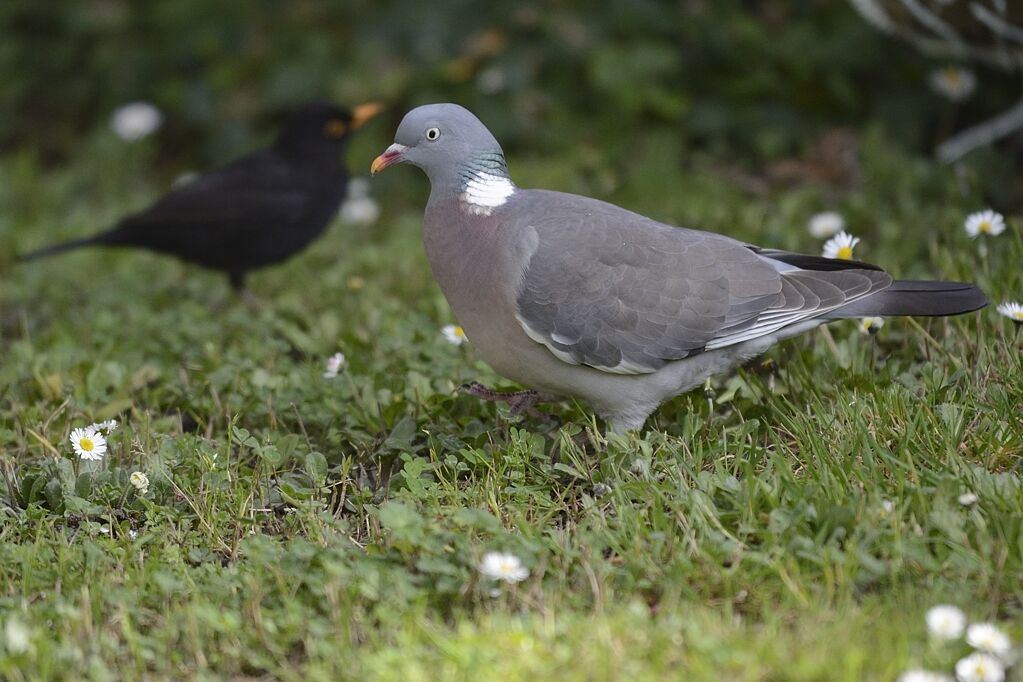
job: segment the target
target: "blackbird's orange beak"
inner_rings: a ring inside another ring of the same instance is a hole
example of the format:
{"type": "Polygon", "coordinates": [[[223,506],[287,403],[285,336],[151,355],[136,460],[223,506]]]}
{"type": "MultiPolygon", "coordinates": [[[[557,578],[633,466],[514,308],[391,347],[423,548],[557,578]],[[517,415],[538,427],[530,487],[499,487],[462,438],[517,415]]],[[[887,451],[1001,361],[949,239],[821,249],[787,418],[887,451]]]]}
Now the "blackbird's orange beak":
{"type": "Polygon", "coordinates": [[[368,121],[385,110],[384,104],[377,102],[371,102],[356,106],[352,111],[352,116],[350,126],[352,130],[357,130],[368,121]]]}
{"type": "Polygon", "coordinates": [[[390,166],[403,161],[403,155],[407,148],[406,146],[397,143],[393,144],[373,161],[371,167],[371,174],[376,174],[390,166]]]}

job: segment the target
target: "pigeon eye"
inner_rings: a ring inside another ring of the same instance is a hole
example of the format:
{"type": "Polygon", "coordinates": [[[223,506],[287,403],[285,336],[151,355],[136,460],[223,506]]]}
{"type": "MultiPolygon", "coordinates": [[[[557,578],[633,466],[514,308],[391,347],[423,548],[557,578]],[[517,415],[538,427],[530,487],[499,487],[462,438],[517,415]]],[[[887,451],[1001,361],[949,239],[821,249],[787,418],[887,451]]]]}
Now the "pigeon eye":
{"type": "Polygon", "coordinates": [[[440,129],[436,127],[432,127],[427,130],[425,135],[427,140],[432,141],[436,141],[440,137],[441,133],[440,129]]]}

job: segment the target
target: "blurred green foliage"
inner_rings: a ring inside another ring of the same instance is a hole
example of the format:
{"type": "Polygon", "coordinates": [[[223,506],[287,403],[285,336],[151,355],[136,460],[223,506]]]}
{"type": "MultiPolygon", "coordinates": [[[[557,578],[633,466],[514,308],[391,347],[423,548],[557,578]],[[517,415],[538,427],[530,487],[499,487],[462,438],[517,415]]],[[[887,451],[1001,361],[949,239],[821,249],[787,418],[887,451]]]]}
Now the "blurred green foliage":
{"type": "MultiPolygon", "coordinates": [[[[866,25],[847,3],[830,0],[706,1],[611,0],[596,5],[580,1],[501,3],[390,1],[243,0],[131,2],[127,0],[7,0],[0,4],[0,149],[25,147],[42,150],[44,159],[63,160],[90,131],[105,128],[111,110],[130,100],[154,101],[168,116],[158,141],[161,157],[204,167],[252,146],[282,112],[308,98],[327,98],[350,104],[374,98],[392,103],[392,124],[412,104],[441,100],[456,100],[478,113],[508,147],[539,145],[554,153],[589,143],[621,155],[645,130],[670,130],[678,143],[757,160],[796,153],[823,127],[880,124],[894,138],[918,150],[929,150],[949,126],[950,106],[928,90],[926,76],[935,63],[866,25]]],[[[1013,102],[1017,88],[1005,75],[982,73],[979,92],[956,118],[980,120],[1013,102]]]]}

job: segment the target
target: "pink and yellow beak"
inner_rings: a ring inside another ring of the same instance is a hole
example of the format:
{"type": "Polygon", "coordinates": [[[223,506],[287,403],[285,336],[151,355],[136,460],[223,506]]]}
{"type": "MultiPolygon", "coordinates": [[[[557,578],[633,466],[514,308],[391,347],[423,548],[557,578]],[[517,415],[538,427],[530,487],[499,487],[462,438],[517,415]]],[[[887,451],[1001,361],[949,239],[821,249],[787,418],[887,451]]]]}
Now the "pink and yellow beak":
{"type": "Polygon", "coordinates": [[[404,145],[395,143],[390,146],[380,155],[373,160],[371,167],[371,173],[374,175],[392,165],[399,163],[404,160],[403,154],[408,148],[404,145]]]}

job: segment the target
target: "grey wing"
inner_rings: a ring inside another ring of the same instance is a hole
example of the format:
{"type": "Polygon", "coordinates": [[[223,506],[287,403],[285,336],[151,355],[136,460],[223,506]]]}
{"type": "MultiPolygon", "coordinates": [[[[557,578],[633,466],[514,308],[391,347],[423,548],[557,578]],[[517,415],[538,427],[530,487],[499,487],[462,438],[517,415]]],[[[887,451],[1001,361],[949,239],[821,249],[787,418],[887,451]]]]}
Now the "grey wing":
{"type": "Polygon", "coordinates": [[[526,266],[517,296],[518,320],[528,335],[567,363],[587,365],[614,374],[652,373],[668,363],[708,349],[720,348],[769,334],[799,321],[818,316],[889,285],[892,279],[880,270],[813,271],[762,255],[743,243],[709,233],[669,227],[599,202],[601,209],[549,215],[533,223],[538,245],[526,266]]]}

